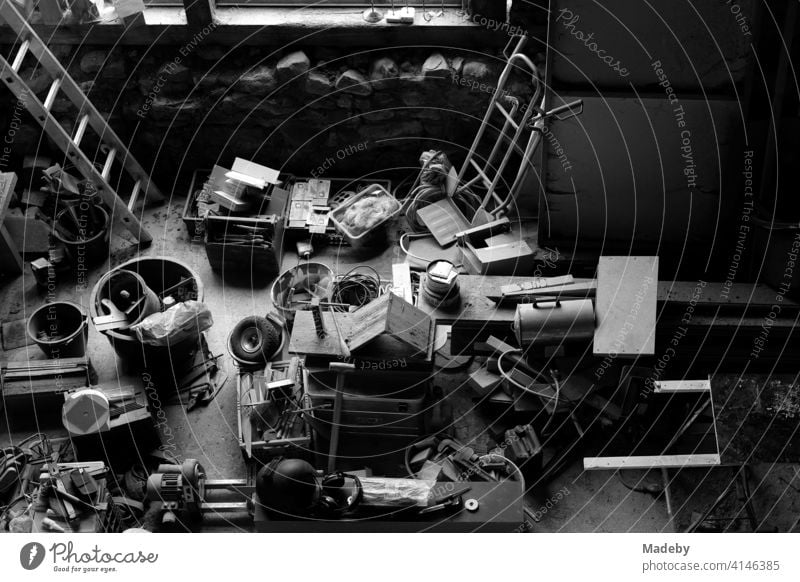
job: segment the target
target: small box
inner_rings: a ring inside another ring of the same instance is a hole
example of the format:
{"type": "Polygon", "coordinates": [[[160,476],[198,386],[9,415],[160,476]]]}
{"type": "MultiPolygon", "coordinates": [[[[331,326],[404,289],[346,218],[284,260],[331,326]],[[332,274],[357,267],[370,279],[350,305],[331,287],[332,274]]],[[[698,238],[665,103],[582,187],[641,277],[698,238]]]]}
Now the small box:
{"type": "Polygon", "coordinates": [[[464,265],[471,275],[509,275],[516,274],[523,275],[533,271],[534,265],[534,251],[521,238],[510,235],[511,226],[507,217],[499,220],[464,231],[458,234],[458,243],[464,265]]]}

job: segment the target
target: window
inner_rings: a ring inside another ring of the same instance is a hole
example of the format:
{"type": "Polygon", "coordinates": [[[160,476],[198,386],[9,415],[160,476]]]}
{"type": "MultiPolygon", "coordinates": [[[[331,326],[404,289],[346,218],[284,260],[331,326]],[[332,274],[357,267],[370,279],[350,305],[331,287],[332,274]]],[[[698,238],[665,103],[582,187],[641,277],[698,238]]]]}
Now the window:
{"type": "MultiPolygon", "coordinates": [[[[262,6],[296,8],[305,7],[309,8],[332,7],[351,7],[356,6],[362,8],[368,7],[370,2],[362,0],[229,0],[217,0],[215,5],[228,7],[235,6],[262,6]]],[[[429,10],[434,11],[443,6],[447,9],[453,10],[463,8],[461,0],[395,0],[394,7],[400,8],[406,5],[420,8],[424,5],[429,10]]],[[[182,0],[145,0],[145,4],[151,5],[174,6],[183,6],[182,0]]],[[[375,5],[385,9],[392,5],[391,0],[375,0],[375,5]]],[[[466,5],[466,1],[462,3],[466,5]]]]}

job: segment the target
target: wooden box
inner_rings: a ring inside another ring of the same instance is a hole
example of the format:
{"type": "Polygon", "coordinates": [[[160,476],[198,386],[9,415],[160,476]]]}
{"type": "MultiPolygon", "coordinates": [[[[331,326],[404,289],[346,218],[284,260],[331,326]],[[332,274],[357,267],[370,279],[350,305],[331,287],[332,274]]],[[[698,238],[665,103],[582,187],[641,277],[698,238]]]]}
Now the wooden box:
{"type": "Polygon", "coordinates": [[[61,426],[61,413],[64,400],[64,394],[68,391],[89,386],[91,381],[90,365],[85,358],[62,358],[58,360],[42,360],[19,362],[9,362],[0,369],[0,385],[2,389],[2,407],[10,430],[38,429],[61,426]]]}
{"type": "Polygon", "coordinates": [[[265,217],[251,218],[209,217],[206,220],[205,245],[207,257],[213,270],[234,277],[246,275],[252,278],[273,278],[279,274],[282,249],[282,224],[279,215],[270,215],[265,217]],[[247,241],[248,235],[253,232],[261,233],[256,237],[247,241]]]}
{"type": "Polygon", "coordinates": [[[312,313],[308,311],[297,312],[290,342],[290,353],[305,354],[307,365],[323,365],[327,362],[344,358],[358,368],[382,370],[406,367],[410,370],[429,369],[433,360],[434,329],[435,324],[431,317],[393,293],[387,293],[353,313],[344,313],[324,311],[320,314],[326,333],[323,338],[317,337],[312,313]]]}
{"type": "MultiPolygon", "coordinates": [[[[212,175],[215,171],[222,174],[223,180],[226,169],[216,166],[214,170],[202,169],[194,171],[184,207],[182,217],[189,238],[194,242],[203,242],[205,233],[205,219],[197,215],[197,201],[204,191],[207,195],[212,184],[211,179],[212,175]]],[[[269,204],[263,210],[263,214],[277,214],[282,216],[288,199],[288,191],[279,185],[271,185],[265,197],[269,204]]],[[[218,218],[225,218],[236,219],[241,217],[231,214],[223,208],[218,218]]],[[[293,177],[288,174],[280,174],[281,185],[291,183],[293,177]]],[[[244,217],[252,218],[253,216],[245,215],[244,217]]]]}

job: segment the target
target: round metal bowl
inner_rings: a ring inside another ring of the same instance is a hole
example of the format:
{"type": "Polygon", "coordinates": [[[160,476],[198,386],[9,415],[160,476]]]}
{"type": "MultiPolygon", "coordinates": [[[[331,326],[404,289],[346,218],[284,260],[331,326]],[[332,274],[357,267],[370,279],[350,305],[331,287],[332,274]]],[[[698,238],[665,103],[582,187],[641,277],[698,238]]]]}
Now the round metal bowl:
{"type": "Polygon", "coordinates": [[[295,312],[308,309],[310,299],[315,297],[323,301],[329,300],[334,281],[334,273],[329,267],[321,263],[303,263],[284,272],[274,282],[271,291],[271,301],[276,310],[289,326],[293,323],[295,312]]]}

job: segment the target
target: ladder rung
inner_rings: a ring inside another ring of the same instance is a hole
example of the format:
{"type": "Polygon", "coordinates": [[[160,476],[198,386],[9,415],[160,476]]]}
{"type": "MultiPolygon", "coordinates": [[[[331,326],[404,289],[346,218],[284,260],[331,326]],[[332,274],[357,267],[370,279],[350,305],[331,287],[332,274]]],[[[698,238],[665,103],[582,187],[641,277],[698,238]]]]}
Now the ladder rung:
{"type": "MultiPolygon", "coordinates": [[[[106,181],[110,177],[111,168],[117,153],[117,148],[111,148],[108,153],[101,174],[106,181]]],[[[140,183],[137,181],[137,185],[140,183]]]]}
{"type": "Polygon", "coordinates": [[[44,102],[44,108],[49,111],[51,108],[56,98],[61,86],[62,80],[61,78],[56,78],[52,83],[49,90],[48,94],[44,102]]]}
{"type": "Polygon", "coordinates": [[[485,173],[478,163],[471,158],[470,161],[476,171],[481,178],[487,188],[491,188],[492,182],[485,173]]]}
{"type": "Polygon", "coordinates": [[[19,72],[23,61],[30,47],[30,41],[31,40],[27,39],[22,42],[15,56],[12,64],[12,68],[15,72],[19,72]]]}
{"type": "Polygon", "coordinates": [[[86,130],[88,126],[89,118],[89,114],[84,114],[80,119],[75,134],[73,138],[73,142],[76,147],[79,146],[85,134],[86,130]]]}
{"type": "Polygon", "coordinates": [[[136,205],[138,196],[141,189],[141,180],[137,180],[134,185],[133,188],[130,199],[128,203],[128,209],[132,212],[136,205]]]}
{"type": "Polygon", "coordinates": [[[519,126],[518,124],[505,109],[499,102],[495,101],[494,104],[495,106],[507,120],[512,127],[517,130],[519,126]]]}

